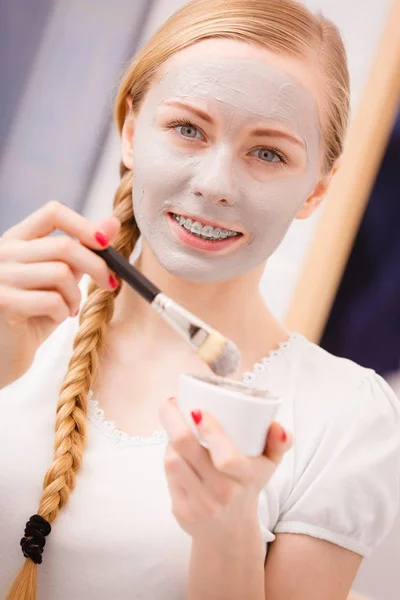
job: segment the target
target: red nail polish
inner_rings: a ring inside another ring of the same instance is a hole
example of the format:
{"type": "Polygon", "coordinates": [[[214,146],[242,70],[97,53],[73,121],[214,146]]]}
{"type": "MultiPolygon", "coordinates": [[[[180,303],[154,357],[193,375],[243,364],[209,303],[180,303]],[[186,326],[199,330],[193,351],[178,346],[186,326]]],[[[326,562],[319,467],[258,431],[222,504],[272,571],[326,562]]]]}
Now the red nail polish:
{"type": "Polygon", "coordinates": [[[112,288],[115,289],[119,286],[119,283],[117,279],[111,274],[109,277],[109,282],[112,288]]]}
{"type": "Polygon", "coordinates": [[[281,429],[281,433],[280,438],[282,443],[286,442],[287,438],[287,434],[284,428],[282,426],[281,429]]]}
{"type": "Polygon", "coordinates": [[[197,425],[201,422],[202,418],[202,414],[200,410],[194,410],[196,411],[192,411],[191,414],[193,420],[196,425],[197,425]]]}
{"type": "Polygon", "coordinates": [[[94,238],[95,236],[96,241],[103,247],[105,248],[106,247],[109,245],[109,240],[104,234],[100,232],[96,232],[94,238]]]}

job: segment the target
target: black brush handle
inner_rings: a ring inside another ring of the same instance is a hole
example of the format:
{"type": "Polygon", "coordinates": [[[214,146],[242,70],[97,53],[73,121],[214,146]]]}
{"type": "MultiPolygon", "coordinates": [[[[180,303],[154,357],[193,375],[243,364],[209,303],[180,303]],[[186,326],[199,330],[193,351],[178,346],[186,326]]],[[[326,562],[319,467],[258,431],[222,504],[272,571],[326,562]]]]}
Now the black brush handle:
{"type": "Polygon", "coordinates": [[[161,291],[112,247],[109,247],[103,250],[98,250],[90,249],[102,258],[103,258],[112,271],[114,271],[119,277],[125,281],[147,301],[151,304],[154,299],[161,291]]]}

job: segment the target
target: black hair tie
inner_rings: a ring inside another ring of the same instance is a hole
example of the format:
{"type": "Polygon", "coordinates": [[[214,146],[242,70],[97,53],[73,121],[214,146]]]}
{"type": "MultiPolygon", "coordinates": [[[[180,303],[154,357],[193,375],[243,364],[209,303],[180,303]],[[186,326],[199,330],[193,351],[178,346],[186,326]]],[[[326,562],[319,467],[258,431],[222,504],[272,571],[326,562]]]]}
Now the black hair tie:
{"type": "Polygon", "coordinates": [[[46,541],[45,537],[51,532],[51,526],[49,522],[38,514],[30,516],[30,520],[27,522],[23,537],[20,542],[23,554],[26,558],[30,558],[35,564],[42,564],[42,554],[46,541]]]}

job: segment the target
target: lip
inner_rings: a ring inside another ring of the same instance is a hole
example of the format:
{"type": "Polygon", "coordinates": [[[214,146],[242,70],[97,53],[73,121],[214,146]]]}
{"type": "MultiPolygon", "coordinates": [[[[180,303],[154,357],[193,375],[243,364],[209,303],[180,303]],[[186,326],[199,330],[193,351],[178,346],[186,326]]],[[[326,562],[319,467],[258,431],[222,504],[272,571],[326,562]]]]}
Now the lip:
{"type": "Polygon", "coordinates": [[[197,221],[203,225],[208,225],[217,228],[217,227],[223,229],[240,233],[244,235],[246,234],[246,231],[241,228],[237,224],[220,221],[219,222],[210,220],[184,213],[173,211],[167,211],[171,214],[175,214],[182,217],[191,219],[193,222],[197,221]]]}
{"type": "Polygon", "coordinates": [[[217,254],[227,252],[231,249],[230,248],[239,244],[243,244],[244,235],[241,235],[215,241],[207,240],[194,235],[181,226],[173,216],[169,213],[167,213],[166,218],[169,226],[172,232],[183,245],[196,249],[198,251],[217,254]]]}

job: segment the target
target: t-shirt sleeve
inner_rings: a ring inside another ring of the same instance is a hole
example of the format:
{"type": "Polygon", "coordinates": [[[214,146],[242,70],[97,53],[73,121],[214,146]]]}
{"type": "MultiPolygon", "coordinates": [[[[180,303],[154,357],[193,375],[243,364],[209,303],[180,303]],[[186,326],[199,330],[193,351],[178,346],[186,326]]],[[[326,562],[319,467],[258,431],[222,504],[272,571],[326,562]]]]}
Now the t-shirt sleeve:
{"type": "Polygon", "coordinates": [[[310,414],[300,418],[299,439],[295,430],[294,483],[293,488],[282,505],[274,533],[296,533],[308,535],[326,540],[366,557],[382,542],[392,527],[400,505],[400,402],[385,381],[373,372],[369,372],[366,376],[353,390],[342,395],[328,412],[324,427],[313,428],[313,420],[310,414]]]}

